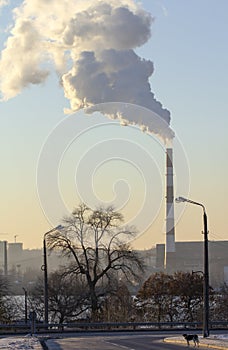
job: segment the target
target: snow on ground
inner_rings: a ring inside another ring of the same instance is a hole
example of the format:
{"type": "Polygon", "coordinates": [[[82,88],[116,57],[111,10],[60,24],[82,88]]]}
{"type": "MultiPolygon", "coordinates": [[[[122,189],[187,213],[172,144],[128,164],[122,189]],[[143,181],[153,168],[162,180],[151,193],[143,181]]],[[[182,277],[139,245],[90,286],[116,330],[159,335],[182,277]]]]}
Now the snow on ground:
{"type": "Polygon", "coordinates": [[[5,349],[18,350],[29,350],[27,349],[41,350],[42,348],[38,339],[35,337],[28,335],[26,336],[21,336],[15,337],[17,336],[11,337],[1,338],[0,341],[0,348],[1,350],[5,349]]]}
{"type": "Polygon", "coordinates": [[[223,340],[227,340],[228,342],[228,334],[222,334],[218,335],[210,335],[210,338],[219,339],[223,340]]]}

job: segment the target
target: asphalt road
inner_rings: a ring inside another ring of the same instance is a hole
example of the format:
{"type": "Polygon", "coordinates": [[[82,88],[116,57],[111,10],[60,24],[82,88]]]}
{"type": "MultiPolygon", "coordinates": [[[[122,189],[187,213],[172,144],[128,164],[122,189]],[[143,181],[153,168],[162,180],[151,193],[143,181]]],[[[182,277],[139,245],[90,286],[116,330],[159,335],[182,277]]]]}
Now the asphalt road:
{"type": "Polygon", "coordinates": [[[165,334],[159,335],[144,333],[145,334],[137,333],[138,334],[132,333],[127,334],[123,333],[108,335],[81,336],[70,338],[59,339],[53,340],[48,340],[46,344],[47,344],[49,350],[90,350],[116,350],[120,349],[131,350],[177,350],[186,350],[186,345],[164,343],[163,340],[166,336],[165,334]]]}

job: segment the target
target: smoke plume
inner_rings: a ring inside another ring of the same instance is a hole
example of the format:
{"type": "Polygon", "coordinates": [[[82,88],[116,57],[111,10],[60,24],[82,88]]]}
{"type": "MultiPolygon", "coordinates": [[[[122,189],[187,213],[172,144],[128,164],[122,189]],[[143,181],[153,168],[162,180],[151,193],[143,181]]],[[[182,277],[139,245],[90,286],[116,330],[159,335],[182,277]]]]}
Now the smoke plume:
{"type": "MultiPolygon", "coordinates": [[[[156,100],[150,86],[149,79],[154,72],[153,62],[143,59],[136,54],[135,49],[146,43],[151,35],[152,16],[132,0],[24,0],[21,5],[13,10],[14,22],[0,59],[0,88],[2,100],[7,100],[17,95],[25,88],[33,84],[41,84],[45,82],[53,66],[57,72],[66,97],[69,101],[70,107],[65,112],[73,112],[83,108],[91,108],[96,105],[112,102],[121,102],[138,105],[150,110],[159,115],[168,127],[170,120],[170,112],[162,107],[161,103],[156,100]]],[[[151,124],[145,117],[142,125],[149,131],[154,132],[151,128],[151,124]]],[[[117,111],[110,113],[106,110],[105,114],[117,117],[122,113],[117,111]]],[[[133,123],[140,124],[140,119],[134,118],[133,123]]],[[[124,114],[125,123],[132,123],[124,114]]]]}
{"type": "Polygon", "coordinates": [[[8,4],[8,0],[0,0],[0,9],[8,4]]]}

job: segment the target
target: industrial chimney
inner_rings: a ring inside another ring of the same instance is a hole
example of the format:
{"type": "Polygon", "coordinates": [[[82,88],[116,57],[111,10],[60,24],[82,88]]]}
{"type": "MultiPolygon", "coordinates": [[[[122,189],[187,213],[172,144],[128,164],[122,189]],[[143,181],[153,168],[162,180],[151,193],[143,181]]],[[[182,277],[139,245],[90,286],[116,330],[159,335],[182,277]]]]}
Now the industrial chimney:
{"type": "Polygon", "coordinates": [[[8,274],[8,265],[7,250],[7,241],[3,241],[3,249],[4,265],[4,275],[7,276],[8,274]]]}
{"type": "Polygon", "coordinates": [[[166,179],[166,238],[165,261],[165,268],[169,274],[175,271],[175,237],[174,214],[174,201],[173,178],[173,148],[166,148],[166,166],[167,170],[166,179]]]}

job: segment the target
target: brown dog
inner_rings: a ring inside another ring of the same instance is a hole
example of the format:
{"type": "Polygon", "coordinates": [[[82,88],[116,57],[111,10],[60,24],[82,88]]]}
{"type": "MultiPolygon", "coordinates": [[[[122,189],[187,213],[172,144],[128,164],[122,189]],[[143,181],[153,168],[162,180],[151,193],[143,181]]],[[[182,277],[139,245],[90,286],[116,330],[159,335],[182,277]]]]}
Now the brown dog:
{"type": "Polygon", "coordinates": [[[194,346],[198,345],[199,348],[199,340],[198,335],[194,334],[183,334],[183,337],[186,339],[188,347],[190,344],[191,339],[194,343],[194,346]]]}

